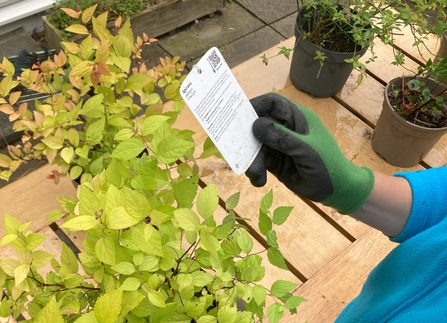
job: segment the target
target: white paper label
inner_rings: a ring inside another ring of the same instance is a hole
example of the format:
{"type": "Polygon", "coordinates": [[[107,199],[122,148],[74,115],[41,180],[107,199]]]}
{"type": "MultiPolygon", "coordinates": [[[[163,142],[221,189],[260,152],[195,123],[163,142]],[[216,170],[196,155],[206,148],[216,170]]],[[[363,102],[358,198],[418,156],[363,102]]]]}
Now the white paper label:
{"type": "Polygon", "coordinates": [[[212,141],[235,173],[239,175],[243,174],[251,164],[263,144],[254,137],[252,130],[252,124],[258,117],[251,104],[218,49],[214,46],[202,57],[185,79],[181,87],[181,95],[212,141]]]}

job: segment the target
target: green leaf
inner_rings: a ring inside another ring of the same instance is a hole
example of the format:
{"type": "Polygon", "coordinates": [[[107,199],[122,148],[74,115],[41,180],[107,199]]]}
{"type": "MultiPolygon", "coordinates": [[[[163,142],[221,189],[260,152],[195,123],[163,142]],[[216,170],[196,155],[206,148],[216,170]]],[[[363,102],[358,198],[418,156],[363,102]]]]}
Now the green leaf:
{"type": "MultiPolygon", "coordinates": [[[[121,316],[126,317],[128,313],[129,312],[136,308],[145,298],[141,293],[135,290],[136,291],[131,291],[123,293],[123,307],[121,312],[121,316]]],[[[128,277],[121,287],[122,289],[125,284],[130,287],[135,283],[130,283],[126,284],[127,279],[128,280],[132,281],[136,278],[129,278],[128,277]]],[[[129,323],[130,323],[134,322],[132,321],[128,319],[129,323]]]]}
{"type": "Polygon", "coordinates": [[[106,226],[111,229],[118,230],[130,227],[140,222],[141,221],[133,217],[127,212],[126,208],[122,206],[119,206],[117,207],[112,208],[106,216],[106,226]]]}
{"type": "Polygon", "coordinates": [[[89,33],[88,29],[84,26],[80,24],[73,24],[68,27],[64,29],[67,31],[76,34],[88,35],[89,33]]]}
{"type": "Polygon", "coordinates": [[[170,119],[170,117],[163,115],[153,115],[148,117],[146,117],[141,126],[141,132],[143,136],[146,136],[151,134],[157,130],[160,126],[168,120],[170,119]]]}
{"type": "Polygon", "coordinates": [[[258,222],[258,227],[260,231],[263,235],[267,235],[268,232],[272,230],[272,221],[268,214],[263,212],[264,211],[260,211],[258,222]]]}
{"type": "Polygon", "coordinates": [[[195,321],[198,323],[217,323],[217,318],[213,316],[209,315],[206,315],[202,316],[195,321]]]}
{"type": "Polygon", "coordinates": [[[130,138],[118,144],[118,145],[111,155],[112,158],[117,158],[127,160],[129,160],[136,157],[137,156],[146,148],[144,144],[140,139],[134,138],[130,138]]]}
{"type": "Polygon", "coordinates": [[[104,119],[105,117],[105,113],[103,101],[104,101],[104,94],[100,93],[89,98],[85,103],[79,113],[85,115],[89,117],[100,119],[104,119]]]}
{"type": "Polygon", "coordinates": [[[253,240],[250,234],[245,230],[241,230],[239,231],[239,235],[237,238],[237,242],[239,246],[244,253],[248,254],[252,251],[253,245],[253,240]]]}
{"type": "Polygon", "coordinates": [[[125,129],[121,129],[114,137],[114,140],[117,141],[122,141],[126,140],[130,138],[135,134],[133,129],[129,128],[123,128],[125,129]]]}
{"type": "Polygon", "coordinates": [[[14,279],[15,285],[16,287],[20,285],[26,278],[28,274],[30,269],[30,265],[28,264],[21,264],[15,268],[14,271],[14,279]]]}
{"type": "Polygon", "coordinates": [[[285,206],[280,206],[274,210],[272,220],[274,224],[279,225],[283,224],[287,219],[293,209],[293,207],[285,206]]]}
{"type": "Polygon", "coordinates": [[[289,281],[283,280],[277,280],[272,284],[271,291],[272,295],[276,296],[277,297],[281,297],[289,293],[299,285],[297,284],[289,281]]]}
{"type": "Polygon", "coordinates": [[[176,209],[174,212],[174,216],[175,218],[178,222],[181,228],[187,231],[197,231],[197,227],[200,223],[200,220],[196,213],[192,210],[187,208],[182,208],[180,209],[176,209]]]}
{"type": "Polygon", "coordinates": [[[52,296],[50,300],[46,305],[40,312],[40,314],[36,323],[64,323],[64,320],[61,313],[56,300],[55,296],[52,296]]]}
{"type": "Polygon", "coordinates": [[[288,270],[288,268],[285,262],[284,258],[279,250],[280,249],[278,249],[274,247],[270,247],[267,252],[267,255],[270,263],[278,267],[283,269],[288,270]]]}
{"type": "Polygon", "coordinates": [[[4,217],[4,223],[7,233],[11,234],[15,234],[17,233],[20,226],[20,222],[16,219],[7,214],[5,214],[4,217]]]}
{"type": "Polygon", "coordinates": [[[134,277],[128,277],[123,283],[120,288],[125,291],[134,291],[138,289],[141,285],[140,280],[134,277]]]}
{"type": "Polygon", "coordinates": [[[135,245],[142,251],[148,254],[162,257],[164,256],[163,249],[161,243],[161,239],[160,235],[157,230],[156,230],[149,224],[144,227],[144,232],[141,231],[140,228],[135,227],[132,231],[132,240],[135,245]]]}
{"type": "Polygon", "coordinates": [[[95,316],[99,323],[113,323],[117,320],[122,308],[122,301],[123,291],[120,289],[116,289],[99,297],[96,302],[94,309],[95,316]]]}
{"type": "Polygon", "coordinates": [[[121,56],[112,55],[110,58],[115,65],[127,73],[130,71],[131,63],[131,61],[129,57],[125,57],[121,56]]]}
{"type": "Polygon", "coordinates": [[[199,192],[196,203],[197,210],[199,214],[202,218],[206,219],[212,216],[218,207],[219,200],[218,196],[218,192],[216,187],[214,184],[210,184],[201,191],[199,192]]]}
{"type": "Polygon", "coordinates": [[[62,225],[61,224],[61,228],[65,228],[74,231],[88,230],[94,227],[99,224],[99,220],[97,219],[93,216],[78,216],[74,218],[69,220],[62,225]]]}
{"type": "Polygon", "coordinates": [[[269,212],[270,207],[272,206],[273,200],[273,193],[272,188],[262,199],[261,201],[260,208],[262,212],[268,214],[269,212]]]}
{"type": "Polygon", "coordinates": [[[256,285],[253,287],[252,294],[254,299],[257,304],[260,305],[264,303],[265,302],[267,293],[265,287],[261,285],[256,285]]]}
{"type": "Polygon", "coordinates": [[[121,274],[126,275],[132,275],[135,271],[135,267],[132,263],[128,262],[120,262],[113,267],[114,270],[121,274]]]}
{"type": "Polygon", "coordinates": [[[279,247],[277,241],[277,237],[276,232],[275,230],[270,230],[267,234],[266,236],[268,245],[272,247],[280,248],[279,247]]]}
{"type": "Polygon", "coordinates": [[[97,212],[101,210],[102,208],[101,204],[98,198],[87,186],[83,185],[81,185],[79,189],[79,211],[81,216],[88,215],[93,217],[97,215],[97,212]]]}
{"type": "Polygon", "coordinates": [[[147,74],[139,73],[135,73],[130,76],[127,81],[125,87],[126,88],[130,90],[141,90],[147,85],[154,80],[153,79],[153,78],[147,74]]]}
{"type": "Polygon", "coordinates": [[[163,296],[157,291],[155,289],[149,288],[148,291],[148,298],[149,300],[154,306],[163,308],[167,306],[166,305],[163,296]]]}
{"type": "Polygon", "coordinates": [[[218,252],[221,248],[221,247],[216,237],[211,235],[207,230],[201,230],[200,233],[200,245],[206,250],[210,252],[213,257],[217,260],[218,259],[218,252]]]}
{"type": "MultiPolygon", "coordinates": [[[[4,299],[0,299],[0,317],[5,317],[3,318],[9,317],[12,313],[13,309],[12,308],[12,300],[8,300],[8,298],[4,297],[2,298],[4,299]]],[[[1,285],[3,285],[4,284],[0,284],[1,285]]]]}
{"type": "Polygon", "coordinates": [[[39,246],[46,238],[44,235],[34,233],[30,233],[28,234],[27,234],[25,239],[26,241],[26,246],[27,250],[33,250],[39,246]]]}
{"type": "Polygon", "coordinates": [[[218,158],[222,158],[222,156],[221,154],[215,145],[209,137],[207,137],[203,145],[203,151],[201,154],[199,158],[201,159],[205,159],[209,157],[214,155],[218,157],[218,158]]]}
{"type": "Polygon", "coordinates": [[[163,140],[156,146],[156,150],[154,149],[156,156],[160,163],[164,163],[169,164],[174,162],[181,157],[190,149],[196,145],[192,142],[178,138],[172,137],[171,138],[167,138],[163,140]]]}
{"type": "Polygon", "coordinates": [[[219,323],[234,323],[236,322],[237,314],[237,307],[231,307],[227,306],[225,307],[219,307],[218,313],[217,314],[217,318],[219,323]]]}
{"type": "Polygon", "coordinates": [[[198,176],[194,176],[196,177],[189,178],[180,182],[175,184],[174,189],[174,196],[180,208],[191,208],[192,204],[197,192],[198,186],[198,176]]]}
{"type": "Polygon", "coordinates": [[[225,203],[226,210],[231,210],[235,209],[239,202],[240,196],[240,192],[237,192],[230,196],[225,203]]]}
{"type": "Polygon", "coordinates": [[[295,309],[304,302],[307,301],[305,298],[297,296],[293,296],[289,298],[288,298],[284,305],[287,309],[291,310],[295,309]]]}
{"type": "Polygon", "coordinates": [[[89,125],[86,131],[86,142],[92,146],[99,144],[100,144],[103,137],[103,132],[105,128],[105,120],[103,119],[99,119],[89,125]]]}
{"type": "Polygon", "coordinates": [[[206,272],[200,271],[194,271],[196,272],[192,272],[193,281],[193,285],[197,287],[203,287],[207,285],[212,282],[213,282],[214,278],[212,274],[206,272]]]}
{"type": "Polygon", "coordinates": [[[148,201],[145,196],[138,192],[127,187],[123,187],[123,189],[127,212],[138,221],[142,221],[143,220],[150,215],[151,211],[151,207],[148,201]]]}
{"type": "Polygon", "coordinates": [[[111,237],[108,236],[104,236],[97,241],[95,245],[95,254],[98,259],[106,264],[113,266],[115,265],[115,245],[111,237]]]}
{"type": "Polygon", "coordinates": [[[68,128],[67,134],[70,145],[71,144],[75,147],[77,147],[79,144],[79,134],[74,128],[70,128],[69,130],[68,128]]]}
{"type": "Polygon", "coordinates": [[[78,273],[78,262],[76,257],[73,251],[64,243],[62,245],[61,264],[67,268],[69,273],[74,274],[78,273]]]}
{"type": "Polygon", "coordinates": [[[33,260],[32,261],[32,265],[36,267],[36,268],[40,268],[46,265],[50,260],[54,258],[55,257],[51,254],[45,251],[41,250],[37,250],[32,252],[32,256],[33,260]]]}
{"type": "Polygon", "coordinates": [[[267,310],[267,316],[269,320],[270,323],[277,323],[280,321],[284,314],[284,308],[278,303],[274,303],[269,306],[267,310]]]}
{"type": "Polygon", "coordinates": [[[80,176],[83,172],[83,168],[81,166],[75,165],[70,170],[70,179],[73,180],[74,180],[80,176]]]}
{"type": "Polygon", "coordinates": [[[99,323],[96,318],[95,315],[94,311],[92,311],[84,314],[75,321],[74,323],[99,323]]]}
{"type": "Polygon", "coordinates": [[[73,147],[66,147],[61,150],[61,156],[64,161],[68,164],[70,164],[72,160],[74,155],[74,151],[73,147]]]}
{"type": "Polygon", "coordinates": [[[2,239],[0,243],[0,246],[11,243],[13,241],[17,239],[18,238],[17,234],[9,234],[5,235],[2,239]]]}

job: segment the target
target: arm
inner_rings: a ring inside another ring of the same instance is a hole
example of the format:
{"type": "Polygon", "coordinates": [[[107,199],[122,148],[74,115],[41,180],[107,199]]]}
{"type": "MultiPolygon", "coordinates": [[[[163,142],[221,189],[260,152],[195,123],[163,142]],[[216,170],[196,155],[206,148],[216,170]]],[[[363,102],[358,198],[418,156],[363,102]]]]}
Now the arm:
{"type": "Polygon", "coordinates": [[[253,124],[253,133],[263,144],[262,149],[246,173],[254,186],[263,186],[267,179],[267,171],[273,174],[292,191],[301,196],[334,208],[342,214],[349,214],[353,217],[394,237],[400,233],[407,222],[412,206],[412,188],[405,177],[388,176],[373,171],[367,167],[359,167],[347,159],[341,151],[332,135],[313,111],[300,106],[276,93],[269,93],[256,98],[251,101],[259,117],[253,124]]]}
{"type": "Polygon", "coordinates": [[[405,178],[385,175],[378,172],[374,172],[375,178],[375,183],[371,194],[362,207],[350,216],[381,231],[387,235],[395,238],[403,229],[408,219],[411,210],[412,202],[412,193],[410,185],[405,178]]]}

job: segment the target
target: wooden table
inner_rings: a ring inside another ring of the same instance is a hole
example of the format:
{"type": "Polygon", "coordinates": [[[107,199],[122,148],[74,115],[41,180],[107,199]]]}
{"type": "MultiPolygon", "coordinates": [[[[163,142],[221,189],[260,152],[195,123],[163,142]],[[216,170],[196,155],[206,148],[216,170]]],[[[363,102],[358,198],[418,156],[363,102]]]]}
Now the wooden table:
{"type": "MultiPolygon", "coordinates": [[[[242,192],[240,204],[236,210],[241,217],[253,219],[252,230],[257,231],[257,210],[261,197],[272,188],[274,195],[274,206],[285,205],[295,206],[287,224],[278,228],[278,242],[290,266],[290,273],[268,265],[265,283],[269,284],[279,277],[293,280],[300,285],[294,293],[309,299],[298,308],[298,315],[286,315],[282,322],[303,322],[316,323],[333,322],[342,309],[358,294],[368,274],[396,245],[392,243],[381,233],[347,216],[342,216],[330,208],[303,200],[289,191],[271,175],[268,179],[268,184],[262,188],[254,188],[244,176],[236,176],[222,160],[212,158],[200,162],[201,166],[213,170],[212,174],[202,179],[206,184],[215,183],[223,200],[238,191],[242,192]]],[[[370,137],[381,110],[384,86],[391,79],[405,73],[403,68],[390,65],[393,48],[377,42],[375,50],[379,57],[377,61],[367,65],[370,76],[356,88],[357,72],[353,72],[342,91],[333,98],[317,99],[295,89],[288,78],[290,62],[281,56],[271,59],[268,66],[264,66],[259,57],[255,57],[234,68],[233,72],[249,98],[271,91],[276,91],[315,111],[335,137],[345,155],[356,164],[365,165],[389,175],[402,169],[390,165],[373,152],[370,143],[370,137]]],[[[46,216],[59,206],[54,198],[61,195],[74,195],[75,191],[69,180],[65,179],[57,186],[45,178],[53,167],[47,165],[0,189],[0,208],[1,224],[5,213],[15,216],[22,222],[33,221],[32,228],[49,237],[42,247],[60,254],[62,232],[57,226],[46,221],[46,216]]],[[[447,161],[446,149],[447,138],[443,138],[421,164],[411,169],[444,165],[447,161]]],[[[195,139],[200,145],[205,138],[205,134],[187,108],[178,125],[196,131],[195,139]]],[[[419,54],[411,45],[411,41],[402,36],[397,43],[412,57],[407,57],[407,67],[414,70],[420,59],[419,54]]],[[[440,43],[434,38],[431,45],[432,52],[436,53],[440,43]]],[[[75,246],[82,248],[76,236],[69,236],[75,246]]],[[[295,39],[291,38],[279,46],[292,46],[295,39]]],[[[2,256],[7,256],[11,251],[4,247],[0,252],[2,256]]],[[[269,56],[278,51],[276,47],[265,53],[269,56]]],[[[6,233],[0,225],[0,237],[6,233]]],[[[264,241],[256,246],[262,251],[264,241]]],[[[430,57],[430,53],[424,52],[425,58],[430,57]]]]}

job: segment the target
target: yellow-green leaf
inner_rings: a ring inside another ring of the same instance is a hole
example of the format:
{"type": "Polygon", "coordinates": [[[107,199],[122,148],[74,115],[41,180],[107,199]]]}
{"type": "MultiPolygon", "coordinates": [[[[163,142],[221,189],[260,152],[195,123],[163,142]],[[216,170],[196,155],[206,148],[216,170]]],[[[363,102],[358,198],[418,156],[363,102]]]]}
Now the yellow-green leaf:
{"type": "Polygon", "coordinates": [[[149,300],[154,306],[163,308],[167,306],[166,305],[163,296],[157,291],[151,288],[148,291],[148,298],[149,300]]]}
{"type": "Polygon", "coordinates": [[[137,73],[135,73],[130,76],[127,81],[125,87],[126,88],[130,90],[141,90],[148,84],[153,80],[153,78],[147,74],[137,73]]]}
{"type": "Polygon", "coordinates": [[[97,4],[94,5],[85,9],[82,13],[82,21],[85,25],[86,24],[90,21],[97,6],[97,4]]]}
{"type": "Polygon", "coordinates": [[[196,213],[192,210],[187,208],[181,208],[174,211],[174,216],[178,222],[181,228],[187,231],[197,231],[197,227],[200,223],[200,220],[196,213]]]}
{"type": "Polygon", "coordinates": [[[60,227],[69,229],[73,231],[86,230],[88,230],[94,227],[98,224],[99,224],[99,220],[94,217],[95,216],[78,216],[72,219],[71,219],[64,223],[64,224],[60,227]]]}
{"type": "Polygon", "coordinates": [[[99,323],[113,323],[117,320],[122,308],[123,291],[120,289],[116,289],[99,297],[95,304],[94,309],[95,316],[99,323]]]}
{"type": "Polygon", "coordinates": [[[89,34],[89,33],[88,29],[84,26],[80,24],[74,24],[64,29],[67,31],[76,34],[81,34],[85,35],[89,34]]]}
{"type": "Polygon", "coordinates": [[[212,216],[216,210],[218,206],[218,202],[219,202],[217,189],[215,185],[211,184],[202,190],[198,195],[196,204],[199,215],[206,219],[212,216]]]}
{"type": "Polygon", "coordinates": [[[26,278],[30,269],[30,265],[28,264],[21,264],[14,269],[14,279],[15,285],[16,287],[22,283],[26,278]]]}
{"type": "Polygon", "coordinates": [[[61,313],[56,300],[55,296],[52,296],[50,300],[40,312],[40,314],[36,323],[64,323],[64,320],[61,313]]]}
{"type": "Polygon", "coordinates": [[[74,151],[73,147],[66,147],[61,150],[61,156],[64,161],[68,164],[70,164],[74,155],[74,151]]]}
{"type": "Polygon", "coordinates": [[[126,208],[122,206],[117,206],[119,207],[112,208],[106,218],[106,225],[108,228],[117,230],[126,228],[134,225],[138,223],[140,221],[139,220],[133,217],[127,212],[126,208]]]}

